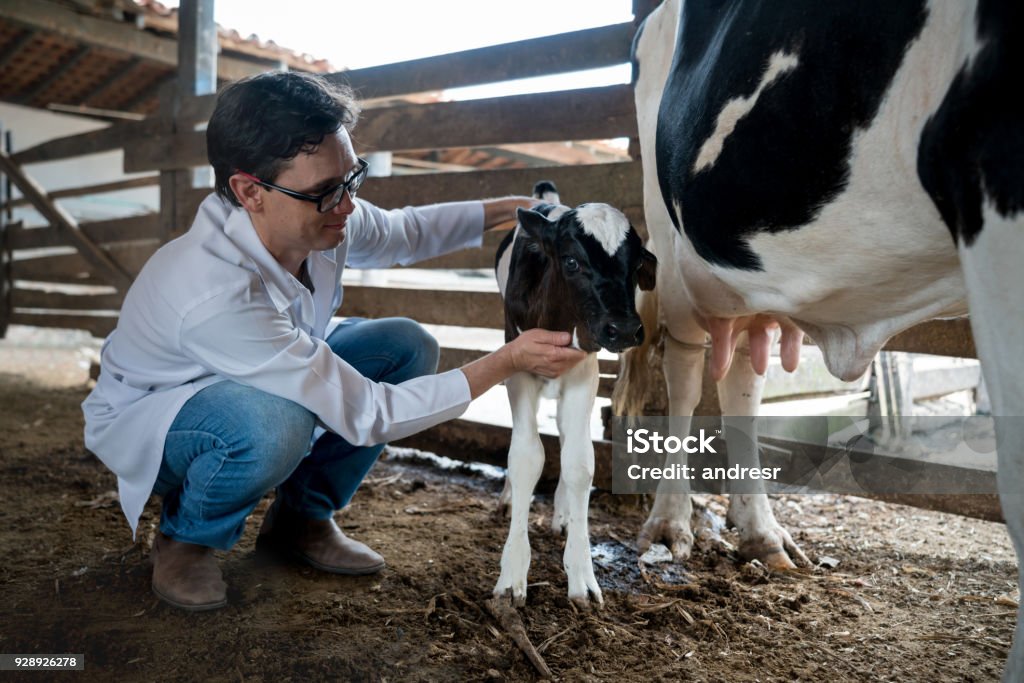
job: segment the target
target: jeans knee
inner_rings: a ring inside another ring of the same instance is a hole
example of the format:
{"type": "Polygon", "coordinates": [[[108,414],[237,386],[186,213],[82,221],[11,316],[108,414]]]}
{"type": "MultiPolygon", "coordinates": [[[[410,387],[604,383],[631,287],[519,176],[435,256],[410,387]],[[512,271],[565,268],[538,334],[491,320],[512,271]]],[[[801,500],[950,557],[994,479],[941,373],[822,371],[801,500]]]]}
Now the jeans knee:
{"type": "Polygon", "coordinates": [[[420,324],[408,318],[392,318],[390,322],[390,339],[394,340],[395,348],[403,362],[386,380],[395,383],[426,375],[434,374],[437,370],[440,354],[440,346],[436,339],[420,324]]]}
{"type": "Polygon", "coordinates": [[[272,467],[268,467],[268,474],[273,471],[275,481],[270,483],[270,487],[278,485],[296,468],[308,451],[315,424],[314,415],[302,406],[286,399],[280,399],[280,404],[272,417],[265,421],[255,447],[272,467]]]}

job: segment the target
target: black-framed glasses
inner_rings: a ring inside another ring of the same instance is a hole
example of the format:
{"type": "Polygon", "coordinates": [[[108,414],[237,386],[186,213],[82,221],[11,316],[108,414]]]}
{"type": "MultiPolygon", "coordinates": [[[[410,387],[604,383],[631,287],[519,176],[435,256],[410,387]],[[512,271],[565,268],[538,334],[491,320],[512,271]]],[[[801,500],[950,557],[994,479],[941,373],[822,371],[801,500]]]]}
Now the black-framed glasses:
{"type": "Polygon", "coordinates": [[[346,191],[354,199],[359,188],[367,176],[369,164],[364,158],[357,158],[359,166],[348,179],[318,195],[305,194],[264,181],[239,169],[235,172],[248,178],[259,185],[268,189],[276,190],[288,196],[317,204],[318,213],[327,213],[340,204],[346,191]]]}

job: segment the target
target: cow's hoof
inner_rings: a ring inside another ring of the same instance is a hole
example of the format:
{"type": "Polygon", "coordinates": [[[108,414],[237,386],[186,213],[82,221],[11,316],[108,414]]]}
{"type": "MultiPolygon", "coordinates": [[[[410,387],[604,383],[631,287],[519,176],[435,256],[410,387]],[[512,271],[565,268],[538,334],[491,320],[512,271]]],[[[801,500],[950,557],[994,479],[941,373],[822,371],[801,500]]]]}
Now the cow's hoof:
{"type": "Polygon", "coordinates": [[[500,583],[493,591],[493,596],[495,600],[507,603],[517,608],[525,606],[526,598],[525,582],[522,587],[501,587],[500,583]]]}
{"type": "Polygon", "coordinates": [[[569,597],[570,601],[581,611],[601,610],[604,606],[603,598],[599,590],[597,594],[589,593],[582,596],[569,597]]]}
{"type": "Polygon", "coordinates": [[[672,553],[674,562],[683,562],[690,557],[694,539],[687,520],[686,522],[670,518],[652,517],[647,520],[639,533],[637,540],[638,555],[642,555],[648,550],[652,543],[664,543],[672,553]]]}
{"type": "Polygon", "coordinates": [[[793,540],[789,533],[780,526],[771,531],[751,538],[741,540],[739,551],[742,558],[748,561],[757,559],[770,569],[777,570],[789,570],[800,566],[809,567],[813,565],[802,550],[793,540]]]}
{"type": "Polygon", "coordinates": [[[569,585],[568,598],[579,607],[603,607],[604,603],[602,593],[591,566],[580,572],[576,573],[567,570],[569,585]]]}

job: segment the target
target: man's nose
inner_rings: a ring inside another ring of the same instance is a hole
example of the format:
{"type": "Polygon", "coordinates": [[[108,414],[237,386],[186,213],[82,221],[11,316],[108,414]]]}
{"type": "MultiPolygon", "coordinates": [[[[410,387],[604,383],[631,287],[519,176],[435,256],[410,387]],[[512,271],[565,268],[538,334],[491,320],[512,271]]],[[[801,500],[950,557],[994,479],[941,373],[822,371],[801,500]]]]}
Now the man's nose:
{"type": "Polygon", "coordinates": [[[346,189],[340,202],[332,209],[332,213],[339,215],[349,215],[353,212],[355,207],[353,198],[348,190],[346,189]]]}

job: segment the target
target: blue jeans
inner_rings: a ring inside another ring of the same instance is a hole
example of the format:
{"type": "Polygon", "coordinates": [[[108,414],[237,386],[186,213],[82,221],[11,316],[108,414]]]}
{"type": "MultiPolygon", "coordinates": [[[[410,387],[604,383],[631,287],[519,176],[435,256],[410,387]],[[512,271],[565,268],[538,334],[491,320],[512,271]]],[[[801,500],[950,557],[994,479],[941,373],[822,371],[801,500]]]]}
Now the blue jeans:
{"type": "MultiPolygon", "coordinates": [[[[316,416],[297,403],[235,382],[223,381],[202,389],[181,408],[165,440],[163,461],[153,492],[163,497],[160,531],[175,540],[227,550],[242,536],[245,520],[266,492],[276,487],[280,504],[306,518],[325,520],[349,501],[385,446],[354,446],[332,432],[324,433],[310,449],[316,416]]],[[[416,322],[401,317],[375,320],[347,319],[326,340],[333,351],[369,379],[395,384],[436,371],[439,354],[438,342],[416,322]]]]}

